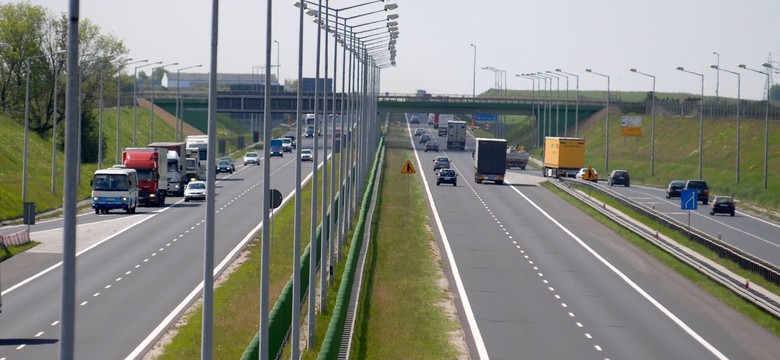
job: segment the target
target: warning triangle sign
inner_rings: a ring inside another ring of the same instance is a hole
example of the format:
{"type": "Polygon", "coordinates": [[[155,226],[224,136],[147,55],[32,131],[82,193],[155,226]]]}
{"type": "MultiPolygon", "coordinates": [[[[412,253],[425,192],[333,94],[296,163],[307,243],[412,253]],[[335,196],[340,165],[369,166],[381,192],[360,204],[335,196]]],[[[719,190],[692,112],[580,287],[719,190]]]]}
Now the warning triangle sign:
{"type": "Polygon", "coordinates": [[[584,175],[583,173],[583,180],[591,181],[596,180],[598,180],[598,176],[597,176],[592,168],[593,167],[588,167],[585,173],[584,175]]]}
{"type": "Polygon", "coordinates": [[[401,171],[402,174],[414,174],[416,173],[415,169],[410,160],[407,160],[403,167],[401,171]]]}

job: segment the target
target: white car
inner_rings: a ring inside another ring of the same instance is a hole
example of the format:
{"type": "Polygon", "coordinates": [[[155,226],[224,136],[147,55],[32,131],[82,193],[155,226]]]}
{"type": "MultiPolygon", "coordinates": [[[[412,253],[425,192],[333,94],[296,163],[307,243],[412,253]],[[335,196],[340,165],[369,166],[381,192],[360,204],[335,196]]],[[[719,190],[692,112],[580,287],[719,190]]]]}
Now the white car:
{"type": "Polygon", "coordinates": [[[425,129],[421,128],[416,128],[414,132],[414,136],[419,136],[425,133],[425,129]]]}
{"type": "Polygon", "coordinates": [[[205,200],[206,196],[206,182],[202,181],[192,181],[188,183],[184,192],[184,201],[187,202],[191,200],[205,200]]]}
{"type": "Polygon", "coordinates": [[[259,156],[256,152],[249,152],[244,155],[243,160],[245,166],[250,164],[259,165],[260,165],[259,156]]]}
{"type": "Polygon", "coordinates": [[[280,140],[282,140],[282,146],[283,152],[285,152],[292,153],[293,145],[292,139],[291,138],[284,137],[279,139],[280,140]]]}
{"type": "Polygon", "coordinates": [[[312,150],[310,149],[301,149],[301,161],[313,161],[312,150]]]}

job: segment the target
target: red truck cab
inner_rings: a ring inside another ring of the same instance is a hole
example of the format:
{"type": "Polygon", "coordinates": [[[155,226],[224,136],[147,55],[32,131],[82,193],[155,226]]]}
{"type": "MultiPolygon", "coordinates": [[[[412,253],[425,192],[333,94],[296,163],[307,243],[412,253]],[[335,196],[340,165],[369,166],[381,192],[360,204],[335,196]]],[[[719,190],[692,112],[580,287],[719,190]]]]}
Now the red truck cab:
{"type": "Polygon", "coordinates": [[[164,206],[167,187],[167,151],[163,151],[153,148],[128,148],[123,151],[123,163],[126,168],[135,169],[137,173],[139,193],[139,203],[148,204],[152,206],[164,206]]]}

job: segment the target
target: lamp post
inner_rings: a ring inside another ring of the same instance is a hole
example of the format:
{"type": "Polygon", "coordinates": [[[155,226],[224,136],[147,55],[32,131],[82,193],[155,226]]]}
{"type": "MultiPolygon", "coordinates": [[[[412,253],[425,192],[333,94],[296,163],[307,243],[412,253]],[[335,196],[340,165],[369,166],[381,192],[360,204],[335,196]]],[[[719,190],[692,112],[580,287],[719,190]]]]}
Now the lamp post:
{"type": "Polygon", "coordinates": [[[771,91],[770,82],[770,78],[772,69],[774,69],[770,63],[763,63],[762,66],[769,69],[765,72],[753,69],[748,67],[744,64],[740,64],[739,67],[748,70],[761,74],[766,75],[767,79],[766,87],[767,89],[767,96],[765,108],[765,149],[764,170],[764,174],[763,181],[764,189],[767,189],[768,167],[768,125],[769,103],[770,89],[771,91]]]}
{"type": "MultiPolygon", "coordinates": [[[[116,143],[115,164],[120,164],[120,159],[119,161],[121,151],[120,120],[120,115],[121,101],[120,90],[121,70],[126,66],[135,64],[148,62],[148,59],[145,59],[125,64],[121,64],[117,70],[117,126],[116,143]]],[[[127,61],[132,60],[131,58],[127,61]]]]}
{"type": "MultiPolygon", "coordinates": [[[[569,98],[569,80],[568,76],[559,74],[556,75],[561,76],[566,79],[566,101],[565,105],[564,126],[564,137],[568,136],[568,120],[569,98]]],[[[547,71],[547,73],[552,73],[552,71],[547,71]]]]}
{"type": "MultiPolygon", "coordinates": [[[[56,150],[57,140],[57,127],[58,123],[57,114],[58,102],[57,97],[58,93],[57,88],[58,76],[57,72],[58,56],[55,56],[66,52],[65,50],[61,50],[54,53],[54,82],[53,89],[54,87],[53,116],[52,141],[52,161],[51,192],[56,193],[56,175],[57,169],[56,162],[57,148],[56,150]]],[[[0,49],[2,49],[1,45],[0,49]]]]}
{"type": "Polygon", "coordinates": [[[584,71],[607,78],[607,98],[606,107],[605,130],[605,173],[609,173],[609,117],[610,95],[610,77],[607,75],[595,72],[588,68],[584,71]]]}
{"type": "Polygon", "coordinates": [[[542,120],[540,128],[541,132],[541,137],[542,139],[548,135],[547,128],[548,118],[547,103],[546,105],[547,97],[547,82],[548,78],[539,75],[535,73],[527,74],[527,75],[535,78],[544,81],[544,88],[541,88],[541,82],[539,86],[540,88],[540,100],[537,106],[540,112],[542,120]]]}
{"type": "Polygon", "coordinates": [[[651,177],[655,176],[654,175],[654,149],[655,139],[654,141],[655,134],[654,130],[655,124],[654,114],[655,102],[655,97],[656,77],[652,75],[638,71],[634,68],[631,68],[630,71],[639,74],[652,78],[653,82],[652,98],[651,103],[651,177]]]}
{"type": "Polygon", "coordinates": [[[275,40],[272,41],[277,45],[277,66],[276,64],[277,72],[277,83],[280,84],[281,84],[280,73],[280,45],[279,41],[275,40]]]}
{"type": "Polygon", "coordinates": [[[699,159],[698,163],[699,171],[699,179],[703,178],[702,170],[703,148],[703,108],[704,86],[704,75],[699,73],[694,72],[684,69],[684,67],[677,67],[676,69],[680,71],[696,75],[701,77],[701,88],[700,111],[700,115],[699,138],[699,159]]]}
{"type": "Polygon", "coordinates": [[[554,71],[559,72],[570,76],[574,76],[576,79],[576,91],[575,114],[575,137],[578,136],[578,132],[579,112],[579,76],[575,74],[569,73],[561,70],[561,69],[557,69],[554,71]]]}
{"type": "Polygon", "coordinates": [[[180,101],[180,88],[181,90],[180,71],[195,68],[202,67],[202,63],[197,65],[195,65],[177,69],[177,81],[176,108],[175,112],[176,120],[176,141],[179,141],[184,138],[183,135],[183,108],[181,114],[180,113],[181,104],[180,101]]]}
{"type": "Polygon", "coordinates": [[[557,75],[550,71],[546,71],[548,74],[556,79],[556,132],[556,136],[560,136],[560,123],[559,119],[560,111],[560,77],[558,77],[563,75],[557,75]]]}
{"type": "MultiPolygon", "coordinates": [[[[716,74],[716,87],[715,91],[716,97],[716,104],[719,100],[719,71],[717,71],[716,74]]],[[[718,70],[720,66],[720,55],[717,51],[713,51],[713,53],[717,58],[716,65],[715,69],[718,70]]]]}
{"type": "Polygon", "coordinates": [[[741,132],[740,119],[741,115],[740,113],[741,91],[741,74],[737,72],[724,69],[720,68],[719,65],[711,65],[710,67],[718,71],[724,71],[733,74],[737,75],[738,83],[737,101],[736,112],[737,112],[736,117],[737,139],[736,146],[736,183],[738,184],[740,180],[740,150],[741,132]]]}
{"type": "MultiPolygon", "coordinates": [[[[536,98],[535,89],[536,79],[525,74],[515,74],[516,77],[520,77],[531,80],[532,82],[532,105],[531,107],[532,111],[532,115],[533,113],[533,109],[534,105],[536,102],[536,98]]],[[[537,132],[534,139],[534,146],[538,146],[539,135],[538,134],[538,116],[534,116],[537,123],[536,126],[536,132],[537,132]]],[[[532,128],[532,133],[534,133],[534,129],[532,128]]],[[[533,123],[532,122],[532,127],[533,127],[533,123]]]]}
{"type": "Polygon", "coordinates": [[[30,80],[30,60],[47,56],[45,55],[39,55],[37,56],[28,57],[25,59],[26,71],[26,80],[25,103],[24,143],[23,158],[22,190],[22,201],[26,203],[26,187],[27,167],[29,132],[29,116],[30,80]]]}
{"type": "Polygon", "coordinates": [[[159,61],[157,62],[134,67],[134,71],[133,98],[133,139],[132,146],[136,148],[137,122],[136,114],[137,104],[137,70],[140,68],[161,64],[163,61],[159,61]]]}
{"type": "Polygon", "coordinates": [[[178,61],[173,63],[166,64],[158,67],[153,67],[151,73],[151,79],[150,83],[151,85],[150,108],[150,143],[154,143],[154,116],[153,112],[154,106],[154,73],[156,69],[160,69],[169,66],[178,65],[178,61]]]}
{"type": "Polygon", "coordinates": [[[476,57],[477,47],[472,42],[469,46],[473,47],[473,70],[472,91],[472,98],[475,98],[475,88],[476,68],[476,57]]]}
{"type": "Polygon", "coordinates": [[[537,72],[535,75],[544,79],[545,79],[545,84],[546,114],[546,125],[547,127],[546,132],[548,136],[553,136],[552,125],[552,83],[553,77],[545,74],[541,72],[537,72]],[[549,80],[549,88],[547,85],[547,80],[549,80]]]}

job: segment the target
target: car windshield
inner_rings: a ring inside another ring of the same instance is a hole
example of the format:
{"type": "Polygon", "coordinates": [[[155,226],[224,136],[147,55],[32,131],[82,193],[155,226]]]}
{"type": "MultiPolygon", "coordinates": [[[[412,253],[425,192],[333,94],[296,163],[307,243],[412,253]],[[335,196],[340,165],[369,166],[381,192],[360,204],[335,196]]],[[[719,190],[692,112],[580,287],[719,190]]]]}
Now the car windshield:
{"type": "Polygon", "coordinates": [[[203,183],[197,182],[193,182],[188,185],[188,189],[199,190],[205,189],[205,184],[203,183]]]}
{"type": "Polygon", "coordinates": [[[128,190],[128,181],[126,175],[116,174],[108,174],[104,175],[100,174],[94,176],[93,182],[94,190],[111,191],[124,191],[128,190]]]}
{"type": "Polygon", "coordinates": [[[225,166],[229,166],[230,164],[230,162],[226,160],[221,160],[219,163],[219,165],[225,166]]]}
{"type": "Polygon", "coordinates": [[[732,199],[727,197],[718,197],[715,199],[715,203],[720,204],[727,204],[732,202],[732,199]]]}
{"type": "Polygon", "coordinates": [[[248,153],[244,156],[247,157],[257,157],[259,156],[255,153],[248,153]]]}
{"type": "Polygon", "coordinates": [[[302,155],[310,155],[312,153],[311,150],[303,150],[301,151],[302,155]]]}
{"type": "Polygon", "coordinates": [[[440,176],[450,176],[454,175],[454,171],[452,170],[443,170],[440,172],[440,176]]]}

